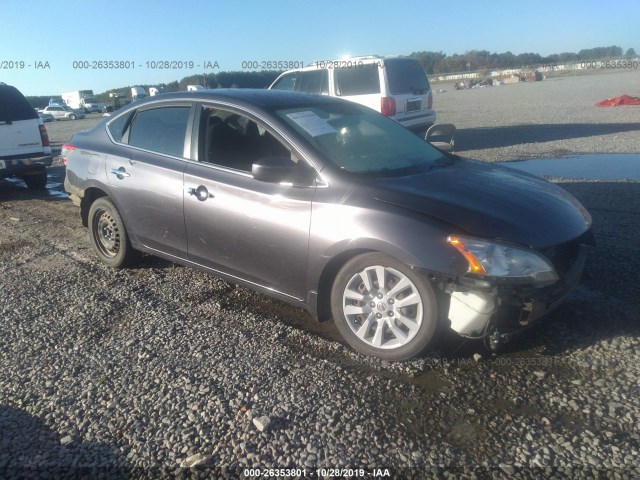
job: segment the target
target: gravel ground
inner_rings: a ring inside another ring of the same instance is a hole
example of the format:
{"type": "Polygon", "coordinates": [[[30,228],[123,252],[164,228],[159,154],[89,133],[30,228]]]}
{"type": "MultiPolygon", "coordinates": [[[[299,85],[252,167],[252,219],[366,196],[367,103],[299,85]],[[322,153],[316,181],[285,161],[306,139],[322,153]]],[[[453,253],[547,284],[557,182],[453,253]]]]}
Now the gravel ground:
{"type": "Polygon", "coordinates": [[[453,123],[457,126],[456,151],[462,155],[487,161],[498,161],[565,156],[582,153],[640,153],[640,116],[638,106],[608,107],[595,107],[595,103],[605,99],[622,95],[640,96],[640,70],[597,75],[561,76],[550,77],[540,82],[525,82],[500,86],[455,91],[452,84],[434,85],[433,90],[447,90],[434,95],[434,105],[439,123],[453,123]]]}
{"type": "MultiPolygon", "coordinates": [[[[118,271],[108,269],[96,259],[75,207],[60,194],[64,168],[50,168],[49,193],[35,195],[18,182],[0,181],[0,402],[0,478],[24,478],[33,476],[103,478],[228,476],[259,477],[251,468],[301,468],[300,477],[383,477],[387,470],[391,477],[486,478],[640,478],[639,333],[640,285],[639,182],[558,181],[586,205],[593,215],[597,242],[580,287],[550,318],[507,346],[499,356],[492,356],[478,344],[448,339],[439,351],[409,362],[389,363],[359,355],[343,345],[331,323],[316,324],[305,312],[215,278],[147,255],[139,268],[118,271]],[[356,471],[316,470],[343,468],[356,471]]],[[[488,142],[500,142],[500,128],[514,129],[530,105],[495,101],[498,92],[566,89],[551,96],[559,100],[554,124],[592,125],[597,133],[577,139],[600,145],[611,135],[617,135],[619,151],[638,153],[637,135],[626,129],[634,123],[593,107],[573,110],[577,77],[463,92],[451,91],[436,96],[441,122],[449,118],[461,127],[458,145],[464,148],[465,133],[489,127],[488,142]],[[599,116],[606,115],[605,125],[619,124],[618,134],[602,133],[599,116]],[[474,120],[452,112],[489,111],[474,120]]],[[[88,120],[48,124],[53,141],[68,141],[60,132],[92,122],[88,120]]],[[[529,144],[541,157],[574,140],[564,138],[529,144]]],[[[486,153],[507,151],[503,158],[519,158],[521,145],[513,144],[464,151],[486,153]]],[[[634,91],[611,87],[612,92],[582,93],[590,102],[634,91]]],[[[637,78],[625,73],[604,78],[637,78]]]]}

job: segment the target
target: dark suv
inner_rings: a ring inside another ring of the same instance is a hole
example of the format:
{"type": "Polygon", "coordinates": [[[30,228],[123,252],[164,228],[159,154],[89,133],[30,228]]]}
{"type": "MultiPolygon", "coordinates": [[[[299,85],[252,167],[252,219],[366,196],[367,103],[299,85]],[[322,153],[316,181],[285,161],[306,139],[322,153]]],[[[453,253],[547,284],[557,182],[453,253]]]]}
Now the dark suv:
{"type": "Polygon", "coordinates": [[[0,180],[14,176],[23,179],[29,188],[41,190],[45,188],[47,180],[46,167],[52,164],[52,154],[48,136],[45,126],[35,110],[23,95],[14,87],[0,82],[0,180]]]}

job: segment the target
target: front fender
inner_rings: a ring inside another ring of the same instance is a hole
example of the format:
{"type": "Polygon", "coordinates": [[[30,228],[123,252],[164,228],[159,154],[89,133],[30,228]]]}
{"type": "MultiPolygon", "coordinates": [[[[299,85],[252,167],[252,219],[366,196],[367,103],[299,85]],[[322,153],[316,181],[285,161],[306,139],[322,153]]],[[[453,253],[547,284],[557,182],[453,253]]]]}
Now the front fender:
{"type": "Polygon", "coordinates": [[[309,290],[317,290],[324,271],[333,259],[342,256],[351,257],[347,252],[377,251],[390,256],[413,268],[423,269],[448,275],[460,275],[467,271],[468,265],[465,259],[447,243],[447,236],[457,231],[447,224],[427,216],[391,205],[379,204],[381,208],[377,210],[344,205],[326,204],[320,206],[314,205],[311,228],[309,255],[309,290]]]}

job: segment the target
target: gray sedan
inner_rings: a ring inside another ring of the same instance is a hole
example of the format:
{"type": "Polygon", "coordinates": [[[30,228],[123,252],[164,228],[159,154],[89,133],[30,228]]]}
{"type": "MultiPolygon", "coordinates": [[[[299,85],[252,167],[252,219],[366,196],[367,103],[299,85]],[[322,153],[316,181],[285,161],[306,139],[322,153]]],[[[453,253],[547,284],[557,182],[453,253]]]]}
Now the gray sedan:
{"type": "Polygon", "coordinates": [[[363,106],[333,98],[273,91],[235,89],[176,93],[145,99],[121,110],[89,131],[77,133],[61,152],[67,165],[65,188],[78,207],[99,259],[115,269],[135,264],[144,252],[209,272],[305,308],[320,321],[332,317],[347,343],[358,351],[393,361],[420,355],[448,328],[465,337],[484,339],[492,348],[536,322],[560,303],[579,281],[585,262],[585,245],[591,243],[590,216],[577,200],[557,186],[528,174],[443,153],[394,122],[363,106]]]}

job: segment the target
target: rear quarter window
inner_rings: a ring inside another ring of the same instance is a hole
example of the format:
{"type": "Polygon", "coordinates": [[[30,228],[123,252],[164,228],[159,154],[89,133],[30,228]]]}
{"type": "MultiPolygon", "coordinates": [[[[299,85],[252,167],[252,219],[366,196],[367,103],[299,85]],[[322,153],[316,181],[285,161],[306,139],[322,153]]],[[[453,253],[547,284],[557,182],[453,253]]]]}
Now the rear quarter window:
{"type": "Polygon", "coordinates": [[[372,94],[375,94],[381,91],[377,64],[366,64],[360,67],[342,68],[335,69],[335,78],[338,95],[342,96],[372,94]]]}
{"type": "Polygon", "coordinates": [[[0,85],[0,122],[9,122],[35,119],[39,118],[37,113],[33,107],[22,94],[15,87],[7,85],[0,85]]]}
{"type": "Polygon", "coordinates": [[[130,113],[120,116],[108,123],[107,127],[113,139],[117,142],[122,142],[123,137],[130,120],[134,112],[130,112],[130,113]]]}

